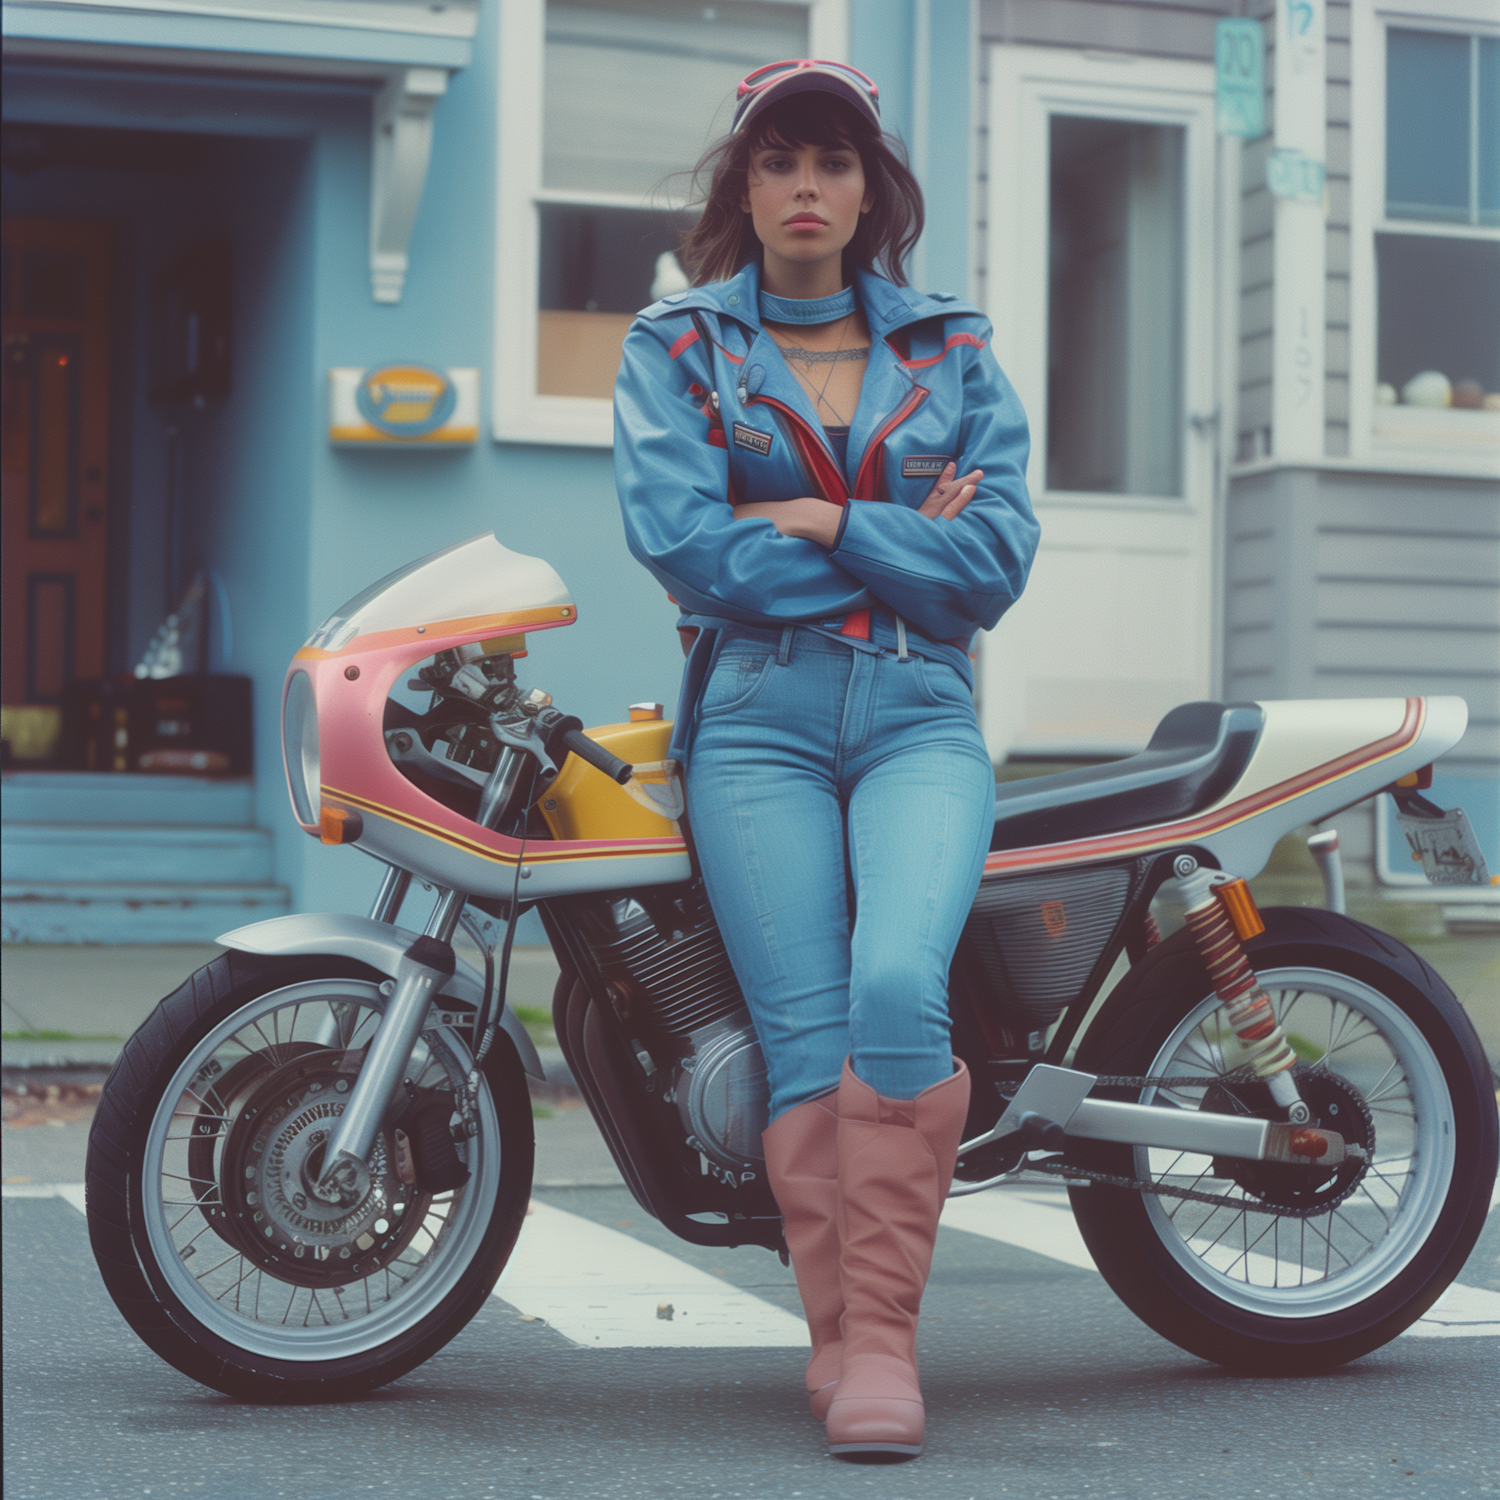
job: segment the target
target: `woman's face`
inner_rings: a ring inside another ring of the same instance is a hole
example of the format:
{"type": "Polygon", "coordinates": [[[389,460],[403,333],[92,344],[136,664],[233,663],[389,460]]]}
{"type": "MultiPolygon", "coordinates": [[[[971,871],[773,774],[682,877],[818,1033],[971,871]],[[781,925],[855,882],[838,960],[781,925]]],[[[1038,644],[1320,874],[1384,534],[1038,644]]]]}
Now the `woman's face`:
{"type": "Polygon", "coordinates": [[[853,148],[818,146],[785,147],[767,146],[754,150],[748,166],[746,199],[742,208],[751,215],[754,229],[768,256],[805,266],[839,256],[856,232],[861,213],[870,209],[874,195],[867,190],[861,159],[853,148]]]}

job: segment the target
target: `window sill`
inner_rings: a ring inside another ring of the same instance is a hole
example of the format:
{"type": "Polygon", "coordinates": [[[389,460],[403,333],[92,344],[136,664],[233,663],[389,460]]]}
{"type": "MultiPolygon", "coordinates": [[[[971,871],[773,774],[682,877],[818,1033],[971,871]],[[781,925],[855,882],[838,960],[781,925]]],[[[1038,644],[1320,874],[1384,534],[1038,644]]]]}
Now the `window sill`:
{"type": "Polygon", "coordinates": [[[613,410],[611,401],[588,397],[538,396],[505,402],[503,396],[492,413],[493,436],[496,442],[599,448],[610,448],[613,443],[613,410]]]}
{"type": "Polygon", "coordinates": [[[1380,448],[1397,445],[1404,451],[1415,446],[1424,449],[1439,447],[1451,455],[1500,455],[1500,411],[1402,406],[1375,407],[1372,425],[1372,438],[1380,448]]]}

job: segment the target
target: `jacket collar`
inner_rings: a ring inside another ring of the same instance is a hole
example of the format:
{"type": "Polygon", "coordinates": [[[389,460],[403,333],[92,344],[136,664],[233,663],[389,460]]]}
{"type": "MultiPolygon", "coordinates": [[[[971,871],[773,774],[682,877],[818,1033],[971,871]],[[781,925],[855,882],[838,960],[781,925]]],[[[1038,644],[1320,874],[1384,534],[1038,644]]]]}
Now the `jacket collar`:
{"type": "MultiPolygon", "coordinates": [[[[900,327],[935,317],[977,314],[977,310],[963,302],[936,298],[900,287],[876,273],[856,269],[854,284],[873,337],[881,340],[900,327]]],[[[751,339],[762,331],[759,304],[761,269],[759,261],[751,261],[732,278],[693,289],[663,300],[672,311],[707,310],[738,321],[749,330],[751,339]]]]}
{"type": "MultiPolygon", "coordinates": [[[[884,340],[898,328],[934,317],[974,314],[976,310],[958,301],[933,298],[896,285],[874,273],[856,271],[856,290],[871,333],[872,349],[856,411],[852,416],[845,480],[852,489],[867,450],[878,429],[909,395],[915,382],[884,340]]],[[[705,310],[740,323],[745,331],[746,353],[738,367],[737,395],[742,402],[762,394],[798,413],[807,427],[826,443],[813,406],[763,328],[759,314],[760,264],[752,261],[734,277],[663,300],[671,312],[705,310]]]]}

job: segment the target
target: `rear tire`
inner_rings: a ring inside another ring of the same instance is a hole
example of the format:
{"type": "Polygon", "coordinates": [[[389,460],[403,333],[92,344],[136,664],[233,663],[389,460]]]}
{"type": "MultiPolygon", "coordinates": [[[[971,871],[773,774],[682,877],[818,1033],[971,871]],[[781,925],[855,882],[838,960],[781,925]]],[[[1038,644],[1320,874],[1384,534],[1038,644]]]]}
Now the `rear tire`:
{"type": "MultiPolygon", "coordinates": [[[[1242,1166],[1133,1146],[1078,1141],[1070,1144],[1069,1160],[1133,1180],[1161,1180],[1236,1199],[1235,1210],[1100,1184],[1070,1189],[1075,1218],[1093,1258],[1110,1286],[1141,1319],[1169,1340],[1202,1358],[1251,1374],[1306,1374],[1325,1371],[1377,1349],[1418,1320],[1457,1276],[1485,1223],[1496,1173],[1499,1131],[1488,1065],[1472,1025],[1445,983],[1417,954],[1372,928],[1329,912],[1268,908],[1265,933],[1244,946],[1288,1033],[1334,1111],[1321,1123],[1346,1135],[1368,1129],[1373,1145],[1370,1166],[1355,1184],[1329,1183],[1311,1216],[1290,1211],[1308,1205],[1306,1182],[1289,1175],[1309,1169],[1242,1166]]],[[[1101,1095],[1191,1108],[1224,1106],[1209,1090],[1214,1076],[1239,1066],[1206,971],[1185,929],[1153,951],[1113,992],[1080,1046],[1074,1067],[1097,1074],[1204,1077],[1204,1086],[1100,1091],[1101,1095]]]]}
{"type": "MultiPolygon", "coordinates": [[[[515,1048],[501,1031],[484,1065],[479,1100],[480,1133],[455,1148],[471,1176],[464,1187],[427,1192],[402,1180],[392,1126],[380,1132],[375,1152],[385,1152],[384,1192],[335,1219],[304,1201],[286,1164],[319,1137],[318,1120],[335,1117],[384,1004],[383,974],[347,959],[313,956],[269,957],[229,951],[170,994],[126,1045],[104,1088],[88,1143],[86,1195],[91,1246],[108,1291],[133,1331],[179,1371],[224,1394],[259,1403],[345,1400],[390,1382],[430,1358],[483,1307],[519,1236],[530,1192],[534,1147],[529,1092],[515,1048]]],[[[466,1041],[450,1027],[425,1030],[413,1060],[414,1082],[431,1089],[457,1088],[471,1064],[466,1041]]]]}

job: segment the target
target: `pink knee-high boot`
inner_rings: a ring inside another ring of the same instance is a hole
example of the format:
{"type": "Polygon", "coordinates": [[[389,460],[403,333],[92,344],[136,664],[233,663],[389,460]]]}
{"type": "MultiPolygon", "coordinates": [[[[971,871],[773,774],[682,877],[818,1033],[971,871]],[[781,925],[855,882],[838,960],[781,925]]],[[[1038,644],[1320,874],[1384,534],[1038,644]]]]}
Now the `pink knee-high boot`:
{"type": "Polygon", "coordinates": [[[762,1138],[770,1184],[783,1216],[784,1232],[812,1341],[812,1354],[805,1374],[813,1415],[823,1421],[841,1370],[840,1320],[843,1311],[837,1221],[837,1136],[836,1091],[789,1109],[767,1128],[762,1138]]]}
{"type": "Polygon", "coordinates": [[[880,1454],[915,1457],[922,1449],[926,1421],[915,1360],[915,1336],[921,1297],[928,1277],[939,1216],[952,1179],[969,1100],[970,1080],[963,1063],[956,1060],[956,1073],[908,1101],[884,1098],[857,1078],[847,1060],[838,1091],[838,1220],[841,1279],[844,1299],[842,1373],[828,1410],[827,1429],[831,1453],[841,1456],[880,1454]]]}

